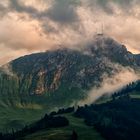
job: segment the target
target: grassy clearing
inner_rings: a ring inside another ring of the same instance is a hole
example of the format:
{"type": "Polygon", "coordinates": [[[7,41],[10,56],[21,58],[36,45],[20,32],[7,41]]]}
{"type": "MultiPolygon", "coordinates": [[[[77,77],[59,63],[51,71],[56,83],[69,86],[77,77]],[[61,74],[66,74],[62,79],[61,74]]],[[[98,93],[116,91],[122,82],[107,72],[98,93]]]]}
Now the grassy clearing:
{"type": "Polygon", "coordinates": [[[138,92],[131,92],[130,95],[131,98],[136,98],[140,99],[140,93],[138,92]]]}
{"type": "Polygon", "coordinates": [[[103,139],[99,133],[92,127],[86,126],[83,120],[83,119],[76,118],[71,115],[73,114],[64,114],[65,117],[67,117],[70,123],[70,125],[66,127],[62,128],[58,128],[52,129],[41,131],[37,133],[27,136],[28,137],[23,138],[23,140],[57,140],[55,139],[60,140],[69,140],[70,136],[71,135],[73,130],[75,130],[77,132],[79,140],[103,140],[103,139]]]}

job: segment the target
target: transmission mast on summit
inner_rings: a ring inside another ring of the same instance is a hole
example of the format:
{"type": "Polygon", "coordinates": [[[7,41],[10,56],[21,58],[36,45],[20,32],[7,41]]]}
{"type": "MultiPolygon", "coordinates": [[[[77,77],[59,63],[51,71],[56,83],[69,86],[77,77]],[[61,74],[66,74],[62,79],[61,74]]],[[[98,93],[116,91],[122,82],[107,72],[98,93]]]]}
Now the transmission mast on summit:
{"type": "Polygon", "coordinates": [[[97,32],[98,37],[99,36],[103,36],[104,34],[104,24],[102,22],[101,27],[99,30],[99,32],[97,32]]]}

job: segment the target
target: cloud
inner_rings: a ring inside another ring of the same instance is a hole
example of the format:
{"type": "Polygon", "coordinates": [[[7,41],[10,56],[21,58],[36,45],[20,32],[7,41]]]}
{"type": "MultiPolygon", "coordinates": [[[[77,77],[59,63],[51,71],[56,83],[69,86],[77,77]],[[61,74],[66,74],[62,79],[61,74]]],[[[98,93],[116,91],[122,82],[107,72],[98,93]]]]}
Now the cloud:
{"type": "MultiPolygon", "coordinates": [[[[29,15],[31,19],[37,19],[38,20],[42,18],[43,17],[47,16],[46,13],[46,9],[43,10],[45,11],[41,11],[36,7],[34,7],[36,6],[32,4],[31,6],[29,3],[25,3],[28,2],[26,0],[24,1],[20,0],[22,1],[16,0],[10,0],[9,8],[11,11],[12,12],[23,13],[24,15],[24,13],[29,15]]],[[[38,4],[35,0],[34,2],[37,4],[38,4]]],[[[33,4],[33,1],[32,2],[33,4]]]]}
{"type": "Polygon", "coordinates": [[[39,45],[41,49],[43,44],[44,46],[45,44],[45,40],[43,40],[43,37],[40,37],[39,33],[38,33],[36,28],[38,28],[38,22],[37,22],[34,20],[30,21],[26,21],[18,20],[16,16],[14,14],[10,14],[11,18],[6,18],[0,22],[1,31],[0,34],[0,44],[4,44],[6,48],[7,47],[10,48],[14,50],[25,49],[30,51],[38,49],[38,47],[39,45]]]}
{"type": "Polygon", "coordinates": [[[139,39],[140,32],[139,28],[140,24],[139,17],[140,19],[140,5],[134,4],[130,7],[128,4],[129,9],[126,13],[126,8],[121,8],[119,4],[113,3],[112,4],[110,0],[108,3],[108,6],[110,6],[113,12],[109,12],[109,14],[106,12],[105,12],[103,8],[98,8],[102,6],[100,5],[95,3],[95,1],[94,0],[94,4],[82,4],[85,6],[80,7],[78,10],[79,17],[81,20],[81,24],[84,28],[87,35],[88,36],[93,36],[93,32],[94,33],[101,31],[101,26],[103,23],[104,27],[104,33],[114,38],[119,42],[125,44],[127,48],[131,51],[135,53],[139,53],[140,51],[140,43],[138,37],[139,39]]]}
{"type": "Polygon", "coordinates": [[[130,14],[131,8],[132,8],[138,4],[139,4],[139,0],[123,0],[125,1],[119,0],[108,0],[110,1],[106,0],[93,0],[95,1],[91,0],[87,0],[86,5],[92,9],[98,9],[96,10],[100,9],[108,14],[115,14],[115,11],[114,6],[117,6],[119,9],[128,14],[128,11],[130,14]]]}
{"type": "Polygon", "coordinates": [[[98,87],[94,87],[89,91],[88,96],[85,100],[83,100],[78,103],[79,105],[90,104],[94,103],[95,101],[104,95],[110,96],[115,92],[120,90],[130,83],[136,81],[140,79],[140,75],[138,75],[138,74],[134,72],[134,70],[128,67],[123,67],[119,65],[116,64],[116,65],[113,64],[115,68],[116,68],[118,72],[112,75],[113,76],[109,76],[105,74],[102,77],[103,80],[102,81],[98,87]]]}
{"type": "Polygon", "coordinates": [[[28,54],[28,51],[27,51],[23,49],[21,50],[17,49],[19,50],[14,50],[9,47],[10,48],[6,47],[5,46],[4,44],[0,44],[0,51],[1,49],[0,54],[0,64],[3,65],[6,63],[4,62],[8,62],[20,56],[28,54]]]}
{"type": "MultiPolygon", "coordinates": [[[[17,55],[14,58],[24,54],[22,54],[23,50],[28,53],[53,49],[59,44],[62,46],[75,46],[72,44],[84,44],[83,42],[90,40],[94,34],[100,32],[102,23],[104,24],[104,30],[105,34],[114,38],[119,42],[124,44],[129,50],[135,53],[140,53],[140,42],[139,38],[140,34],[140,20],[140,4],[139,0],[127,0],[123,1],[119,0],[85,0],[39,0],[6,0],[0,2],[0,32],[0,46],[4,52],[3,56],[3,60],[5,63],[10,60],[6,53],[6,49],[1,47],[3,45],[7,48],[12,50],[13,56],[15,51],[22,52],[17,55]],[[5,59],[7,55],[7,60],[5,59]]],[[[78,47],[81,45],[77,45],[78,47]]],[[[0,61],[2,62],[2,58],[0,61]]]]}
{"type": "Polygon", "coordinates": [[[25,13],[30,14],[28,15],[32,17],[30,18],[34,18],[39,20],[43,20],[45,18],[50,18],[50,19],[59,23],[64,24],[66,23],[69,24],[72,22],[76,21],[78,17],[77,18],[76,9],[77,2],[73,0],[67,0],[69,1],[61,0],[52,0],[51,5],[47,7],[46,5],[46,8],[43,7],[43,4],[45,4],[47,5],[47,1],[41,1],[40,0],[40,4],[42,2],[42,6],[40,8],[35,5],[38,4],[37,1],[32,1],[32,4],[28,2],[25,0],[26,1],[11,0],[10,2],[10,6],[9,6],[11,10],[21,13],[25,13]],[[33,3],[35,3],[34,5],[33,3]],[[44,10],[41,10],[42,9],[44,10]]]}
{"type": "Polygon", "coordinates": [[[8,7],[9,2],[8,4],[9,1],[7,0],[3,1],[0,1],[0,15],[1,19],[4,15],[6,15],[9,10],[8,7]]]}
{"type": "Polygon", "coordinates": [[[67,0],[56,0],[58,1],[53,1],[53,2],[52,6],[48,9],[47,13],[49,18],[57,22],[63,24],[61,25],[66,24],[71,24],[71,22],[74,22],[79,19],[78,18],[76,11],[76,2],[73,0],[65,1],[67,0]]]}

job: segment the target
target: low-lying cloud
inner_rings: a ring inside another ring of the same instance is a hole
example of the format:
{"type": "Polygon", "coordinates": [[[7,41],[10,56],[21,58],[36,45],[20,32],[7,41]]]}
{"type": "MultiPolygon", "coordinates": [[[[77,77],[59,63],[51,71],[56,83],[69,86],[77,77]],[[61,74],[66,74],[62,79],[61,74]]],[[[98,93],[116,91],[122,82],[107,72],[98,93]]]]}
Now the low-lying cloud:
{"type": "Polygon", "coordinates": [[[87,104],[91,104],[93,103],[101,97],[105,95],[110,96],[114,93],[120,90],[126,86],[127,85],[140,79],[140,75],[139,75],[135,72],[134,71],[134,70],[128,67],[128,68],[123,67],[118,65],[114,65],[114,67],[118,69],[118,73],[115,73],[115,74],[111,76],[105,75],[102,76],[102,82],[101,82],[99,87],[94,87],[90,90],[86,99],[79,102],[78,104],[81,105],[87,104]]]}

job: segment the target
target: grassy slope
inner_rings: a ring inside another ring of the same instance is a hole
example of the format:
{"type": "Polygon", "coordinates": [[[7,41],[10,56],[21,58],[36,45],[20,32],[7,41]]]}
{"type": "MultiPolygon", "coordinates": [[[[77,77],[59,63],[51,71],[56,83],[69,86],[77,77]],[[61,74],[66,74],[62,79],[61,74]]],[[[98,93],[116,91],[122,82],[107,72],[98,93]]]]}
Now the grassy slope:
{"type": "Polygon", "coordinates": [[[76,118],[74,117],[70,114],[67,114],[63,116],[67,117],[70,122],[70,125],[66,127],[62,128],[51,129],[38,132],[28,136],[22,139],[25,140],[57,140],[55,139],[60,140],[69,140],[70,136],[72,132],[72,130],[75,130],[77,132],[79,140],[103,140],[103,139],[97,131],[92,127],[86,126],[83,120],[83,119],[76,118]]]}
{"type": "Polygon", "coordinates": [[[139,98],[140,100],[140,93],[138,92],[131,92],[130,94],[131,98],[139,98]]]}
{"type": "Polygon", "coordinates": [[[40,119],[43,115],[44,113],[45,115],[45,110],[38,109],[34,109],[20,108],[7,107],[0,106],[0,132],[2,132],[11,131],[13,127],[14,131],[15,130],[21,129],[23,127],[27,124],[29,124],[36,120],[40,119]]]}
{"type": "Polygon", "coordinates": [[[45,105],[40,103],[41,102],[45,102],[44,100],[40,100],[44,97],[41,98],[40,96],[36,98],[36,104],[34,100],[34,102],[29,101],[32,100],[27,98],[26,101],[27,99],[26,103],[22,104],[20,102],[17,98],[13,97],[11,100],[11,98],[7,99],[7,97],[1,96],[0,97],[0,132],[4,132],[4,133],[8,131],[8,132],[12,130],[12,129],[17,130],[21,129],[22,128],[26,125],[30,124],[35,121],[38,120],[47,113],[48,113],[52,110],[51,109],[55,110],[56,104],[53,104],[51,100],[47,102],[47,100],[45,105]],[[14,101],[14,105],[12,104],[14,101]],[[40,102],[38,102],[39,99],[40,102]]]}
{"type": "MultiPolygon", "coordinates": [[[[17,130],[22,128],[23,127],[27,124],[29,124],[39,119],[49,110],[42,107],[42,108],[38,105],[36,104],[32,105],[30,104],[26,106],[21,106],[19,103],[17,108],[12,108],[14,107],[10,106],[10,103],[6,103],[1,100],[0,101],[0,132],[2,132],[11,131],[12,129],[13,128],[17,130]]],[[[82,134],[86,133],[87,135],[87,137],[93,137],[94,139],[94,136],[91,136],[87,133],[92,131],[91,130],[95,133],[92,134],[92,133],[89,134],[95,135],[96,138],[96,131],[93,130],[93,128],[86,127],[83,122],[84,121],[75,118],[69,115],[68,117],[70,121],[70,126],[66,128],[59,130],[61,129],[55,129],[47,131],[36,133],[36,135],[39,135],[43,133],[43,136],[47,137],[59,133],[59,136],[62,135],[61,138],[62,137],[68,134],[69,136],[74,128],[78,133],[79,131],[79,135],[81,138],[82,140],[82,134]],[[62,134],[61,133],[62,131],[62,134]]],[[[133,92],[129,95],[133,98],[140,98],[140,94],[135,92],[133,92]]],[[[110,99],[104,99],[102,100],[97,101],[97,104],[103,103],[110,99]]],[[[85,134],[83,138],[86,136],[85,134]]],[[[68,137],[67,135],[66,137],[68,137]]],[[[65,139],[64,137],[63,139],[65,139]]]]}

